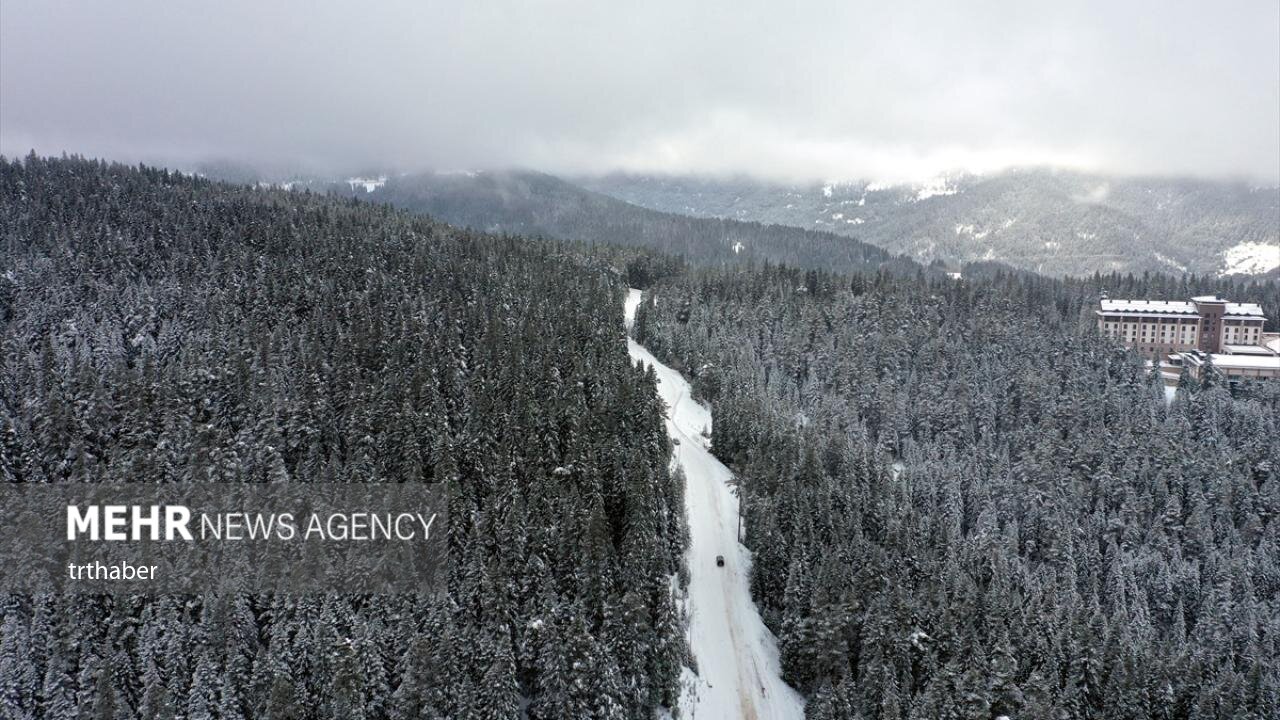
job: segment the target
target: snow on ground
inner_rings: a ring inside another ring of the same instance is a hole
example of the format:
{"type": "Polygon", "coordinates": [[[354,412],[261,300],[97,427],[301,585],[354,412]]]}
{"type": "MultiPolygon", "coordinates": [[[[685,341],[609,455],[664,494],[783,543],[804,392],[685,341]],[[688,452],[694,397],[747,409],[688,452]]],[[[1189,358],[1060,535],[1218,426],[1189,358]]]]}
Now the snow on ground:
{"type": "Polygon", "coordinates": [[[1280,266],[1280,245],[1272,243],[1254,242],[1242,242],[1224,252],[1225,268],[1221,275],[1242,274],[1258,274],[1267,272],[1280,266]]]}
{"type": "Polygon", "coordinates": [[[370,193],[379,188],[383,187],[387,180],[386,176],[380,176],[376,178],[357,177],[347,178],[347,182],[353,191],[358,187],[362,187],[366,193],[370,193]]]}
{"type": "Polygon", "coordinates": [[[918,187],[915,197],[915,201],[921,201],[936,196],[955,195],[959,191],[950,181],[946,176],[938,176],[925,182],[918,187]]]}
{"type": "Polygon", "coordinates": [[[1154,256],[1156,260],[1172,267],[1182,272],[1188,272],[1187,266],[1179,263],[1174,259],[1157,252],[1154,256]]]}
{"type": "Polygon", "coordinates": [[[966,235],[979,240],[984,238],[989,234],[990,230],[985,230],[979,231],[975,225],[971,224],[956,224],[954,227],[956,235],[966,235]]]}
{"type": "MultiPolygon", "coordinates": [[[[748,583],[751,555],[737,542],[738,500],[730,488],[731,472],[710,454],[708,447],[712,418],[709,409],[692,399],[689,383],[676,371],[658,362],[645,348],[628,338],[628,349],[632,359],[653,367],[658,379],[658,390],[668,409],[667,428],[669,435],[680,443],[673,448],[674,460],[686,473],[686,509],[692,542],[686,558],[690,573],[687,604],[689,644],[697,661],[699,675],[685,674],[686,685],[681,700],[681,717],[706,720],[737,718],[759,720],[803,718],[804,699],[781,679],[777,642],[760,617],[750,597],[748,583]],[[725,565],[717,568],[716,555],[724,555],[725,565]]],[[[624,306],[628,328],[633,322],[642,291],[629,290],[624,306]]]]}
{"type": "Polygon", "coordinates": [[[625,323],[628,330],[632,327],[642,296],[642,291],[635,289],[629,289],[626,297],[624,300],[624,311],[625,323]]]}
{"type": "Polygon", "coordinates": [[[905,468],[905,465],[900,461],[894,461],[890,467],[891,480],[896,482],[901,475],[905,468]]]}

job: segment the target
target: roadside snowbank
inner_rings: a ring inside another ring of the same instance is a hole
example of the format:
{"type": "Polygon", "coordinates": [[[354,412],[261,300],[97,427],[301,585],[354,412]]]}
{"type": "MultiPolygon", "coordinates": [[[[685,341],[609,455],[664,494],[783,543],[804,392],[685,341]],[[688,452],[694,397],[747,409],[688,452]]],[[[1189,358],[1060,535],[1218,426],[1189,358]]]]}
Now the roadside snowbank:
{"type": "MultiPolygon", "coordinates": [[[[712,418],[709,409],[692,399],[690,385],[679,373],[657,361],[645,348],[628,338],[628,349],[632,359],[653,367],[658,378],[658,390],[668,409],[667,427],[669,435],[680,443],[674,447],[674,459],[687,476],[685,502],[692,542],[686,558],[690,573],[687,603],[690,645],[697,661],[699,675],[685,674],[693,682],[685,688],[681,701],[682,717],[711,719],[803,719],[804,699],[781,679],[776,639],[763,623],[750,596],[748,583],[751,555],[737,541],[738,501],[730,486],[731,472],[711,455],[708,447],[712,418]],[[716,556],[724,555],[725,566],[717,567],[716,556]]],[[[642,292],[632,289],[624,303],[628,327],[632,325],[642,292]]]]}

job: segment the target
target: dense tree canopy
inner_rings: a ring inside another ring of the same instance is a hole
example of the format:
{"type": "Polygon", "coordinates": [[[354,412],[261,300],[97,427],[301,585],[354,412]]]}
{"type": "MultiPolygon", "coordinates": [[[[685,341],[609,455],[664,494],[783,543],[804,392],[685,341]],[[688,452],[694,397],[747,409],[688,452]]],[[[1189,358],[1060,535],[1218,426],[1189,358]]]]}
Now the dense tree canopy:
{"type": "MultiPolygon", "coordinates": [[[[1280,385],[1186,384],[1167,408],[1162,388],[1138,356],[1096,335],[1090,314],[1098,283],[1000,275],[974,282],[829,275],[773,268],[753,273],[693,272],[654,287],[637,313],[636,336],[661,358],[688,373],[714,410],[713,451],[738,472],[745,511],[746,543],[755,554],[752,590],[766,620],[778,635],[786,679],[811,698],[806,710],[813,720],[932,718],[1270,718],[1280,710],[1280,385]]],[[[1130,278],[1124,290],[1138,296],[1173,291],[1130,278]]]]}
{"type": "Polygon", "coordinates": [[[438,596],[0,596],[0,716],[19,718],[303,718],[517,718],[645,718],[674,702],[684,644],[671,584],[684,546],[681,479],[668,473],[669,451],[652,378],[627,361],[617,273],[573,247],[461,231],[370,203],[225,185],[151,169],[32,157],[0,163],[0,475],[3,482],[434,482],[446,485],[451,501],[449,580],[438,596]]]}
{"type": "MultiPolygon", "coordinates": [[[[643,719],[675,705],[684,653],[677,581],[686,540],[682,478],[673,473],[653,375],[630,365],[622,335],[620,283],[651,287],[636,319],[635,336],[690,379],[714,410],[713,450],[738,473],[756,603],[780,640],[783,669],[815,720],[951,718],[1272,718],[1280,712],[1280,385],[1184,381],[1172,405],[1140,358],[1095,334],[1091,313],[1098,294],[1174,299],[1212,291],[1280,315],[1280,284],[1152,275],[1053,280],[988,264],[966,265],[964,282],[842,238],[748,224],[625,211],[576,195],[546,206],[540,177],[468,181],[445,202],[480,225],[543,232],[594,246],[468,232],[370,202],[216,183],[158,170],[33,157],[0,166],[0,482],[439,482],[450,494],[448,579],[438,595],[0,596],[0,714],[21,718],[618,718],[643,719]],[[773,266],[772,260],[819,268],[825,256],[843,275],[773,266]]],[[[421,210],[431,184],[394,201],[421,210]]]]}

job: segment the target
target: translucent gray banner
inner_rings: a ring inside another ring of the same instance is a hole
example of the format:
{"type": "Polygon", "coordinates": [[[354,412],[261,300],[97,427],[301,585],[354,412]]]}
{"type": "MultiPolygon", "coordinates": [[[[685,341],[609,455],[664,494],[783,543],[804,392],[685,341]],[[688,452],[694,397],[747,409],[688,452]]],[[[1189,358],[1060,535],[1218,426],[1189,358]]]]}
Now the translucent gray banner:
{"type": "Polygon", "coordinates": [[[431,593],[442,578],[448,543],[447,501],[441,486],[416,484],[44,484],[0,484],[0,592],[50,592],[199,593],[227,591],[301,593],[334,591],[356,593],[431,593]]]}

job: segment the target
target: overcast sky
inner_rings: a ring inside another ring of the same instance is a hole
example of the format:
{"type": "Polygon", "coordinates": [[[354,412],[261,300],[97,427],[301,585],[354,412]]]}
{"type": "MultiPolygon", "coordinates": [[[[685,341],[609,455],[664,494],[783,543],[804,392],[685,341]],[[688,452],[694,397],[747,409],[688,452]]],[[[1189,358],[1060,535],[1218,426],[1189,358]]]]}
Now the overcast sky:
{"type": "Polygon", "coordinates": [[[0,5],[0,151],[12,155],[31,149],[181,165],[214,158],[298,164],[319,170],[379,166],[401,169],[475,169],[520,165],[552,172],[643,171],[743,173],[786,179],[916,179],[949,170],[992,170],[1011,165],[1049,164],[1127,173],[1241,177],[1270,184],[1280,182],[1280,1],[1028,1],[905,3],[649,0],[641,2],[360,2],[5,0],[0,5]]]}

